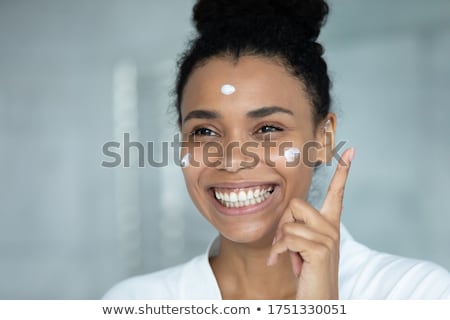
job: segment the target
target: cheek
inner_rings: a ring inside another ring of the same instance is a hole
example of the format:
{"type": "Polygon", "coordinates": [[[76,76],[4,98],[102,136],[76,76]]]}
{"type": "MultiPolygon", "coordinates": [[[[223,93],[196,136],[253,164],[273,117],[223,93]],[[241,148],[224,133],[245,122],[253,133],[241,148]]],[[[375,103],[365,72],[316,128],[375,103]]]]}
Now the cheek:
{"type": "Polygon", "coordinates": [[[276,153],[271,153],[271,158],[275,167],[279,174],[283,177],[286,184],[284,189],[285,197],[290,199],[296,197],[306,199],[312,180],[313,168],[308,159],[311,156],[306,153],[301,152],[299,147],[292,147],[280,148],[276,153]]]}
{"type": "Polygon", "coordinates": [[[303,156],[300,148],[291,145],[287,146],[280,145],[275,148],[271,150],[269,159],[264,159],[266,165],[273,166],[280,169],[299,168],[303,161],[302,158],[303,156]]]}
{"type": "Polygon", "coordinates": [[[181,161],[180,163],[182,168],[186,168],[190,166],[191,158],[191,154],[189,153],[185,153],[182,157],[181,161]]]}
{"type": "Polygon", "coordinates": [[[201,188],[199,184],[199,179],[202,173],[202,168],[198,167],[192,165],[192,158],[191,161],[191,165],[186,167],[182,168],[182,172],[184,177],[186,189],[193,203],[196,207],[202,214],[207,211],[205,207],[207,202],[204,198],[205,194],[201,188]]]}
{"type": "Polygon", "coordinates": [[[205,175],[210,168],[206,162],[210,161],[205,158],[204,148],[197,146],[192,145],[188,147],[182,148],[181,153],[181,163],[182,171],[185,181],[186,186],[191,198],[198,207],[199,205],[200,198],[204,195],[204,191],[200,183],[201,177],[205,175]]]}
{"type": "Polygon", "coordinates": [[[180,163],[188,192],[193,197],[195,196],[195,192],[193,192],[195,188],[195,183],[198,179],[199,173],[200,175],[199,168],[200,170],[198,163],[196,159],[195,150],[188,148],[182,148],[180,156],[182,161],[180,163]]]}

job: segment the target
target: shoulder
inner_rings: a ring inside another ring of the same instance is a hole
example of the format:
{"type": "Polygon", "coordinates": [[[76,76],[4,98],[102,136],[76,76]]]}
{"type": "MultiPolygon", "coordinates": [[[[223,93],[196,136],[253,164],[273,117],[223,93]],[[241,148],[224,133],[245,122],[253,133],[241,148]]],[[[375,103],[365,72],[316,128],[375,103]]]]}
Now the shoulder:
{"type": "Polygon", "coordinates": [[[356,242],[352,239],[348,239],[342,249],[341,271],[340,275],[342,298],[347,299],[450,299],[450,275],[448,271],[441,267],[431,262],[407,258],[380,252],[372,250],[356,242]]]}
{"type": "Polygon", "coordinates": [[[152,273],[133,277],[125,280],[115,285],[104,295],[103,299],[112,300],[128,300],[137,299],[141,300],[150,299],[202,299],[209,294],[214,296],[216,283],[206,256],[201,255],[186,263],[173,267],[152,273]],[[204,285],[203,289],[197,290],[200,282],[204,285]]]}

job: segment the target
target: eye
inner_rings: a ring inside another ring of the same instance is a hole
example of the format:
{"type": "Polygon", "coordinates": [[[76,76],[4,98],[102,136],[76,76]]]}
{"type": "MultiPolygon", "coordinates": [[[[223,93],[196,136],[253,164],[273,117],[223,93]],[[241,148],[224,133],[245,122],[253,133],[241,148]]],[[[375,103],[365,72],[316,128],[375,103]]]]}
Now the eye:
{"type": "Polygon", "coordinates": [[[265,124],[267,125],[263,125],[262,127],[258,129],[256,133],[260,134],[276,132],[281,131],[283,131],[283,129],[277,126],[271,125],[265,124]]]}
{"type": "Polygon", "coordinates": [[[213,131],[207,128],[197,128],[192,131],[190,135],[193,136],[217,136],[217,134],[213,131]]]}

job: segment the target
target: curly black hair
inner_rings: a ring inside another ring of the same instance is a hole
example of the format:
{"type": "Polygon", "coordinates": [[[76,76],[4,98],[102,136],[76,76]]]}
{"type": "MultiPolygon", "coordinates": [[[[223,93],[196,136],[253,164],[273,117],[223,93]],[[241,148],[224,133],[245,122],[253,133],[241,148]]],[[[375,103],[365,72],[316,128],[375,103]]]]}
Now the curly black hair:
{"type": "Polygon", "coordinates": [[[183,90],[193,70],[212,58],[217,57],[230,57],[236,60],[242,56],[259,56],[278,59],[285,66],[287,70],[301,81],[310,97],[313,108],[313,120],[316,125],[327,115],[330,109],[330,88],[331,84],[327,70],[327,65],[323,57],[324,49],[317,41],[321,28],[324,24],[329,11],[326,1],[322,0],[198,0],[193,9],[193,21],[198,33],[197,37],[190,41],[189,46],[178,61],[178,72],[175,88],[175,105],[178,115],[178,124],[181,125],[181,105],[183,90]]]}

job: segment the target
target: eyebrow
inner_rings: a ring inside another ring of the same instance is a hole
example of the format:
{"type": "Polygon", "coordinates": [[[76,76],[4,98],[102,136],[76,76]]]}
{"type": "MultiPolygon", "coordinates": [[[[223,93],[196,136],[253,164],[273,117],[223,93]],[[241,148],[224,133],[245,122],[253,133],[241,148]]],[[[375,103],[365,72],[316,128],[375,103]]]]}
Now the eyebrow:
{"type": "Polygon", "coordinates": [[[186,116],[183,121],[183,123],[191,119],[214,119],[221,118],[221,117],[217,112],[206,110],[195,110],[190,112],[186,115],[186,116]]]}
{"type": "Polygon", "coordinates": [[[247,113],[247,117],[254,118],[262,118],[271,115],[275,113],[283,113],[288,114],[293,116],[293,112],[290,110],[277,106],[267,106],[269,107],[264,107],[254,110],[251,111],[247,113]]]}
{"type": "MultiPolygon", "coordinates": [[[[246,116],[250,118],[262,118],[277,113],[283,113],[293,115],[293,111],[277,106],[266,106],[268,107],[263,107],[247,112],[246,116]]],[[[183,124],[184,123],[189,120],[194,119],[214,119],[223,118],[220,114],[214,111],[204,110],[195,110],[190,112],[189,112],[183,120],[183,124]]]]}

